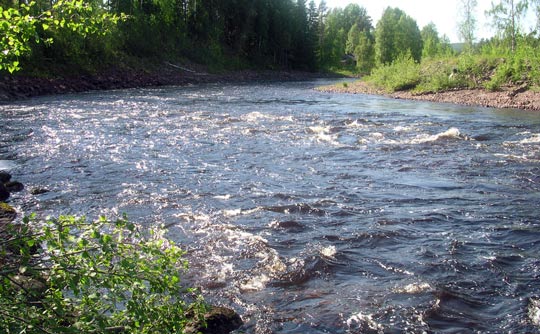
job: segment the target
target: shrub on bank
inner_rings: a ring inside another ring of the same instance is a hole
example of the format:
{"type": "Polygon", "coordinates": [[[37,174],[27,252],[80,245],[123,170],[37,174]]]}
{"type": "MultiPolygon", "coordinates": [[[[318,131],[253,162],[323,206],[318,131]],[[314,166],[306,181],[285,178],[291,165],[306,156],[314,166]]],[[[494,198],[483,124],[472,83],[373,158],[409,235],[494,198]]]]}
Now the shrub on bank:
{"type": "Polygon", "coordinates": [[[366,79],[376,86],[389,92],[412,90],[419,93],[441,91],[463,86],[465,84],[463,76],[453,74],[456,64],[449,59],[428,59],[419,64],[414,61],[411,57],[402,57],[389,65],[381,66],[373,70],[372,74],[366,79]]]}
{"type": "Polygon", "coordinates": [[[379,88],[391,92],[414,89],[421,81],[420,65],[409,55],[405,54],[390,64],[377,67],[372,72],[370,76],[365,79],[379,88]]]}
{"type": "Polygon", "coordinates": [[[7,226],[0,244],[0,332],[5,333],[181,333],[195,321],[202,319],[206,306],[201,297],[195,290],[181,286],[181,272],[187,268],[187,263],[183,258],[185,252],[164,237],[162,229],[154,229],[144,234],[136,225],[123,218],[113,222],[101,217],[97,222],[87,222],[85,218],[62,216],[39,223],[32,218],[25,218],[23,224],[7,226]]]}
{"type": "Polygon", "coordinates": [[[402,57],[391,64],[380,66],[372,71],[371,75],[365,79],[379,88],[389,92],[408,90],[419,93],[445,91],[457,88],[485,88],[489,90],[497,90],[504,86],[513,85],[540,86],[540,56],[536,52],[534,47],[525,45],[513,53],[496,52],[477,54],[463,54],[458,57],[438,58],[428,58],[417,64],[409,57],[402,57]]]}

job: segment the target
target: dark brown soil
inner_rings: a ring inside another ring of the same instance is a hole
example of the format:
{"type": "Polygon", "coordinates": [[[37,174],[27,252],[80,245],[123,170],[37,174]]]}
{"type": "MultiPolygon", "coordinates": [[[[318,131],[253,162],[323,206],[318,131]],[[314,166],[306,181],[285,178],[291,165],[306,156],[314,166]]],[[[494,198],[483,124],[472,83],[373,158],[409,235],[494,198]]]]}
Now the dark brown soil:
{"type": "Polygon", "coordinates": [[[397,92],[388,94],[380,90],[374,88],[365,82],[361,81],[351,83],[331,86],[322,87],[318,90],[339,93],[382,95],[398,99],[438,102],[475,106],[502,108],[509,108],[540,111],[540,92],[524,89],[520,86],[510,87],[505,87],[498,91],[493,92],[483,89],[466,89],[432,93],[420,94],[416,94],[409,91],[397,92]]]}
{"type": "Polygon", "coordinates": [[[208,73],[203,67],[195,65],[185,66],[180,66],[168,63],[164,63],[160,68],[149,71],[137,69],[130,69],[112,68],[93,75],[83,75],[65,76],[54,78],[44,78],[20,75],[0,75],[0,101],[7,101],[27,98],[35,96],[81,92],[97,90],[103,90],[148,87],[171,85],[183,85],[216,82],[278,81],[305,80],[322,76],[317,73],[286,71],[236,71],[219,74],[208,73]]]}

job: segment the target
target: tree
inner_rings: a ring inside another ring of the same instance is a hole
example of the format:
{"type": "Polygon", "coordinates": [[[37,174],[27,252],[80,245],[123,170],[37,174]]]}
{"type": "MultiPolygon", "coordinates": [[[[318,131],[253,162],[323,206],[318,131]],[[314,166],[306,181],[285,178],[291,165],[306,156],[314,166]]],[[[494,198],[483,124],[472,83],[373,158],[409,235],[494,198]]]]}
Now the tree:
{"type": "Polygon", "coordinates": [[[417,63],[421,60],[422,52],[422,39],[420,31],[415,20],[399,9],[387,7],[377,25],[375,32],[375,42],[376,61],[380,64],[389,64],[399,57],[409,53],[417,63]]]}
{"type": "Polygon", "coordinates": [[[477,0],[460,0],[460,20],[458,23],[458,32],[461,39],[465,44],[465,49],[469,51],[473,49],[474,41],[475,43],[476,23],[475,11],[477,7],[477,0]]]}
{"type": "Polygon", "coordinates": [[[490,10],[486,11],[486,14],[492,18],[492,24],[498,31],[504,39],[509,39],[511,43],[511,49],[514,53],[516,49],[517,37],[519,30],[520,22],[525,13],[528,8],[528,0],[501,0],[498,4],[492,2],[490,10]]]}
{"type": "Polygon", "coordinates": [[[329,12],[324,23],[324,36],[320,48],[322,56],[320,61],[327,66],[339,66],[342,57],[347,53],[353,54],[356,46],[357,40],[351,48],[347,52],[347,43],[349,39],[349,33],[354,25],[356,25],[355,31],[369,31],[370,35],[373,28],[371,19],[367,13],[366,9],[356,4],[350,4],[345,9],[337,8],[329,12]]]}
{"type": "Polygon", "coordinates": [[[536,33],[539,37],[540,35],[540,0],[531,0],[531,4],[533,7],[534,12],[536,17],[536,25],[535,27],[536,33]]]}
{"type": "Polygon", "coordinates": [[[325,42],[326,18],[328,13],[328,9],[325,0],[321,0],[317,9],[318,19],[318,25],[317,38],[318,38],[316,50],[316,55],[318,67],[319,66],[323,65],[325,60],[325,51],[324,46],[325,42]]]}
{"type": "Polygon", "coordinates": [[[441,52],[441,42],[435,24],[431,22],[422,29],[421,33],[423,45],[422,57],[434,57],[441,52]]]}
{"type": "Polygon", "coordinates": [[[354,55],[356,62],[356,68],[359,73],[369,73],[373,68],[375,64],[374,59],[375,52],[374,51],[374,39],[371,31],[367,30],[360,30],[357,24],[354,24],[350,31],[349,31],[347,43],[347,53],[354,55]]]}

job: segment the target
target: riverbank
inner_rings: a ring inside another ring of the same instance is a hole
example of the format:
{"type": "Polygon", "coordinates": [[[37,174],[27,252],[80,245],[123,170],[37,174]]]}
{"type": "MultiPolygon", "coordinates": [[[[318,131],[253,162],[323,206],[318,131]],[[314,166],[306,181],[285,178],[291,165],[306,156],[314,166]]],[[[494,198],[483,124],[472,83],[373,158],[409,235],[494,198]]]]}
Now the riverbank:
{"type": "Polygon", "coordinates": [[[405,99],[409,100],[459,104],[462,105],[499,108],[507,108],[540,111],[540,91],[528,90],[521,86],[506,86],[497,91],[491,91],[484,89],[477,88],[473,89],[459,89],[440,92],[434,92],[417,94],[411,91],[401,91],[390,93],[384,91],[376,88],[364,81],[359,80],[355,82],[321,87],[316,90],[327,92],[357,94],[382,95],[397,99],[405,99]]]}
{"type": "Polygon", "coordinates": [[[165,62],[159,66],[149,69],[122,67],[109,68],[93,74],[84,74],[64,75],[52,78],[27,75],[8,75],[0,76],[0,102],[4,102],[45,95],[51,95],[92,91],[133,88],[156,87],[170,85],[188,85],[206,83],[264,81],[283,81],[306,80],[328,76],[336,77],[336,74],[325,74],[310,72],[274,70],[250,70],[228,71],[221,73],[211,73],[206,67],[196,64],[176,64],[165,62]]]}

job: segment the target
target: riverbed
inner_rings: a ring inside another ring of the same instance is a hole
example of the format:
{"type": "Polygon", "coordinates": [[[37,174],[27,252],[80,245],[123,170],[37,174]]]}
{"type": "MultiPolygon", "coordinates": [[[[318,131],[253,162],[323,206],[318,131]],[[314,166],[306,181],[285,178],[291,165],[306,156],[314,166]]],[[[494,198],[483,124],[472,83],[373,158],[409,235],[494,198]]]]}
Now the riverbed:
{"type": "Polygon", "coordinates": [[[186,248],[191,270],[185,279],[202,289],[209,301],[234,308],[246,322],[240,333],[527,333],[540,332],[540,113],[520,110],[481,108],[399,100],[369,95],[348,95],[318,92],[313,88],[332,82],[321,80],[311,82],[218,84],[109,91],[37,98],[0,105],[0,159],[11,166],[10,172],[29,189],[40,188],[50,191],[36,196],[27,191],[12,195],[11,202],[24,215],[35,211],[41,216],[67,214],[116,217],[126,213],[131,220],[146,226],[165,224],[169,237],[186,248]]]}

